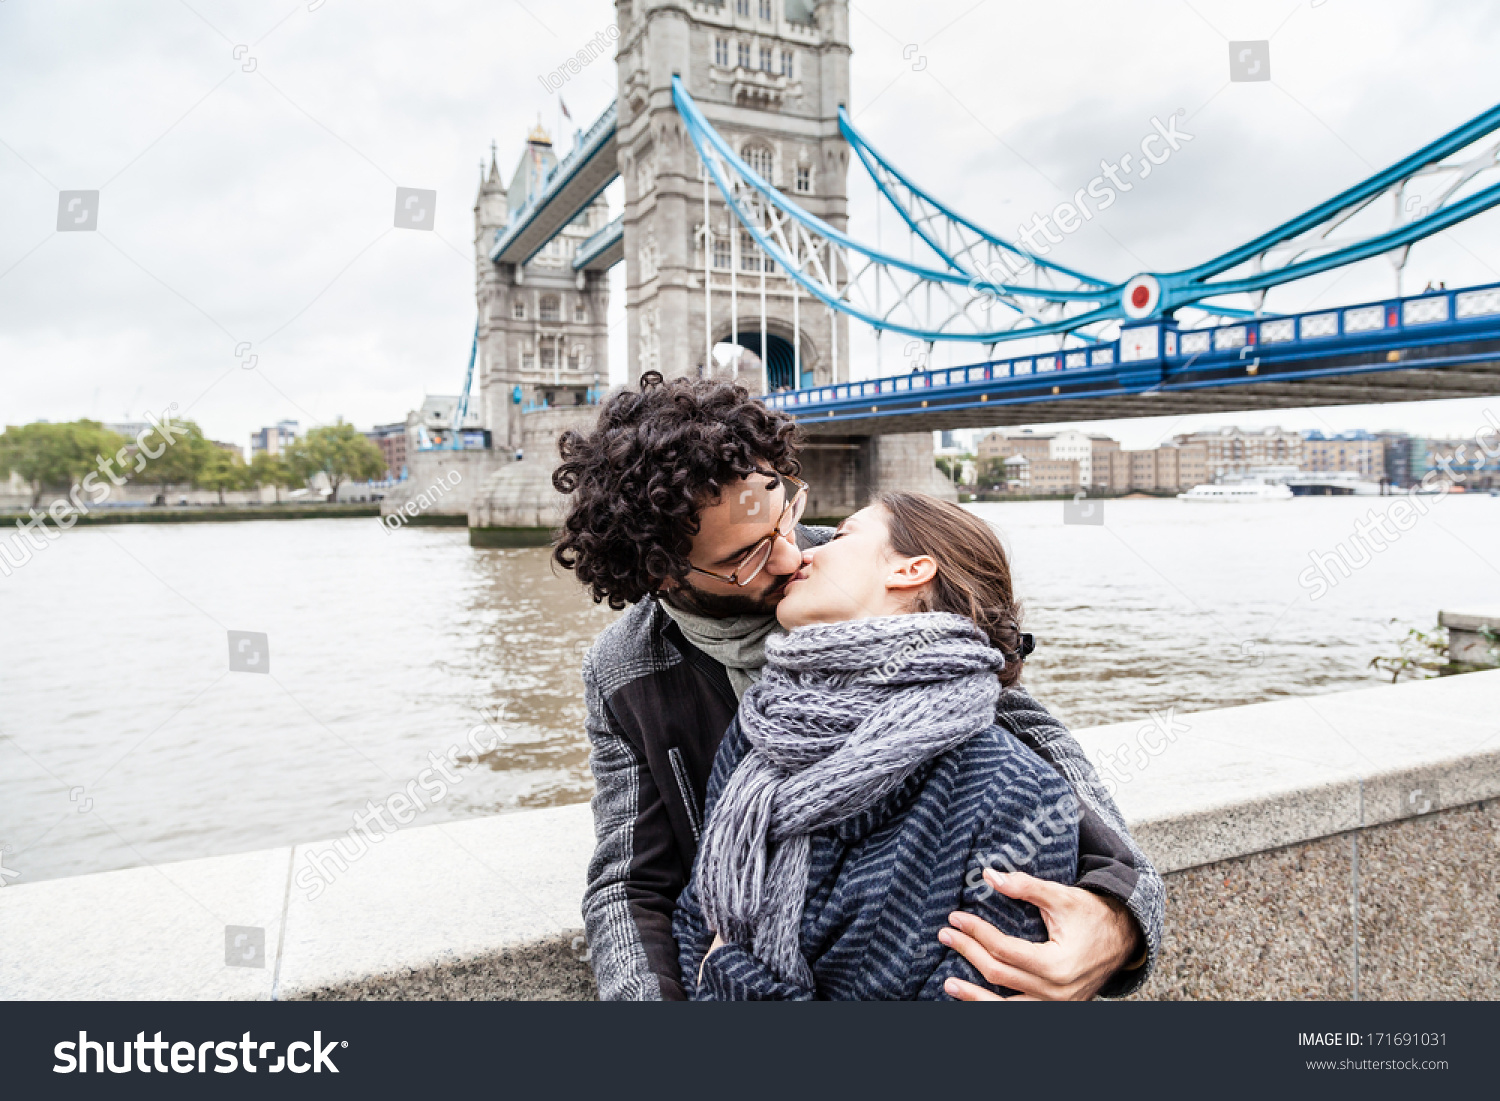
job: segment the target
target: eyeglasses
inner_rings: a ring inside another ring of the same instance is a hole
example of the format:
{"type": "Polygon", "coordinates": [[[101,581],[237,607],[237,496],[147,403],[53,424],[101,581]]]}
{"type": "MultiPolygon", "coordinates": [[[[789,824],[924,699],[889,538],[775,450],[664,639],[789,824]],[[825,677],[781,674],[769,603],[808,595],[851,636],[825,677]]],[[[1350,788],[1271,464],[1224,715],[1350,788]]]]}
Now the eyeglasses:
{"type": "Polygon", "coordinates": [[[792,476],[770,472],[762,472],[766,477],[776,479],[785,494],[789,485],[792,491],[772,531],[755,544],[728,576],[690,565],[691,571],[703,574],[723,582],[741,587],[748,586],[767,564],[776,539],[790,539],[805,509],[809,488],[807,484],[792,476]]]}

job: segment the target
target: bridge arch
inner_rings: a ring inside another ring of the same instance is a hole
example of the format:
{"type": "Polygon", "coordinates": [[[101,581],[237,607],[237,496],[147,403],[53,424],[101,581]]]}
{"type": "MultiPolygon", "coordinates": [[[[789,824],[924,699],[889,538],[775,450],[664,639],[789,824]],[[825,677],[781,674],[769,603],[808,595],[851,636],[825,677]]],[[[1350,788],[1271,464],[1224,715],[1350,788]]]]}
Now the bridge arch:
{"type": "Polygon", "coordinates": [[[715,344],[738,345],[766,362],[769,388],[773,391],[783,388],[800,388],[794,373],[794,339],[800,336],[801,386],[812,386],[830,380],[819,377],[819,369],[824,366],[827,357],[820,353],[817,343],[807,331],[795,333],[793,327],[778,318],[767,317],[766,330],[768,356],[761,353],[761,334],[759,317],[741,317],[738,334],[726,324],[719,329],[715,344]]]}

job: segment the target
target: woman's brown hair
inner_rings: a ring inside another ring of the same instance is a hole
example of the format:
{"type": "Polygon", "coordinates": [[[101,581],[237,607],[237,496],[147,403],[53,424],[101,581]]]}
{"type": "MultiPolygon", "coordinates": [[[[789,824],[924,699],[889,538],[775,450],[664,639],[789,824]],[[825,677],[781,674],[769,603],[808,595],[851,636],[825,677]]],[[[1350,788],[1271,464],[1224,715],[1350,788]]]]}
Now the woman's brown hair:
{"type": "Polygon", "coordinates": [[[903,557],[931,556],[937,563],[937,572],[928,592],[918,598],[917,612],[950,612],[973,620],[1007,661],[999,675],[1002,685],[1008,689],[1019,680],[1026,655],[1031,651],[1031,638],[1020,631],[1021,608],[1014,597],[1008,560],[1001,542],[988,524],[956,505],[927,495],[895,492],[878,495],[876,501],[887,514],[892,551],[903,557]]]}

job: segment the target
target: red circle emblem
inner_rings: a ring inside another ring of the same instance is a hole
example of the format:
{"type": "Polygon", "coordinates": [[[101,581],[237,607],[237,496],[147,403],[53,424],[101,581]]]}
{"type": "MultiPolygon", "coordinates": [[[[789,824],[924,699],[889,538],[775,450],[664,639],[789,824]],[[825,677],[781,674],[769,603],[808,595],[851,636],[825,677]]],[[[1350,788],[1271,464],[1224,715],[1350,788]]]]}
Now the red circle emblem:
{"type": "Polygon", "coordinates": [[[1143,285],[1139,285],[1133,289],[1131,297],[1132,305],[1138,309],[1144,309],[1147,305],[1151,297],[1149,288],[1143,285]]]}

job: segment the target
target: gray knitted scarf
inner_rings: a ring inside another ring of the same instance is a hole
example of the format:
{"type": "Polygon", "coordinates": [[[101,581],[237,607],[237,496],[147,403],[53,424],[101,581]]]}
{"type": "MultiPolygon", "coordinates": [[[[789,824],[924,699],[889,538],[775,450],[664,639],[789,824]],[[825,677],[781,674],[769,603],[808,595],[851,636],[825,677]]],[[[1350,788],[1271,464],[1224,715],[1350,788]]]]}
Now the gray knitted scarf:
{"type": "Polygon", "coordinates": [[[969,619],[946,613],[924,613],[809,626],[766,640],[766,669],[742,699],[738,718],[751,747],[730,777],[706,825],[698,858],[699,891],[705,922],[728,942],[746,947],[783,980],[811,989],[813,975],[800,950],[800,929],[809,872],[810,834],[862,813],[894,791],[923,764],[985,730],[994,720],[1004,658],[969,619]]]}

